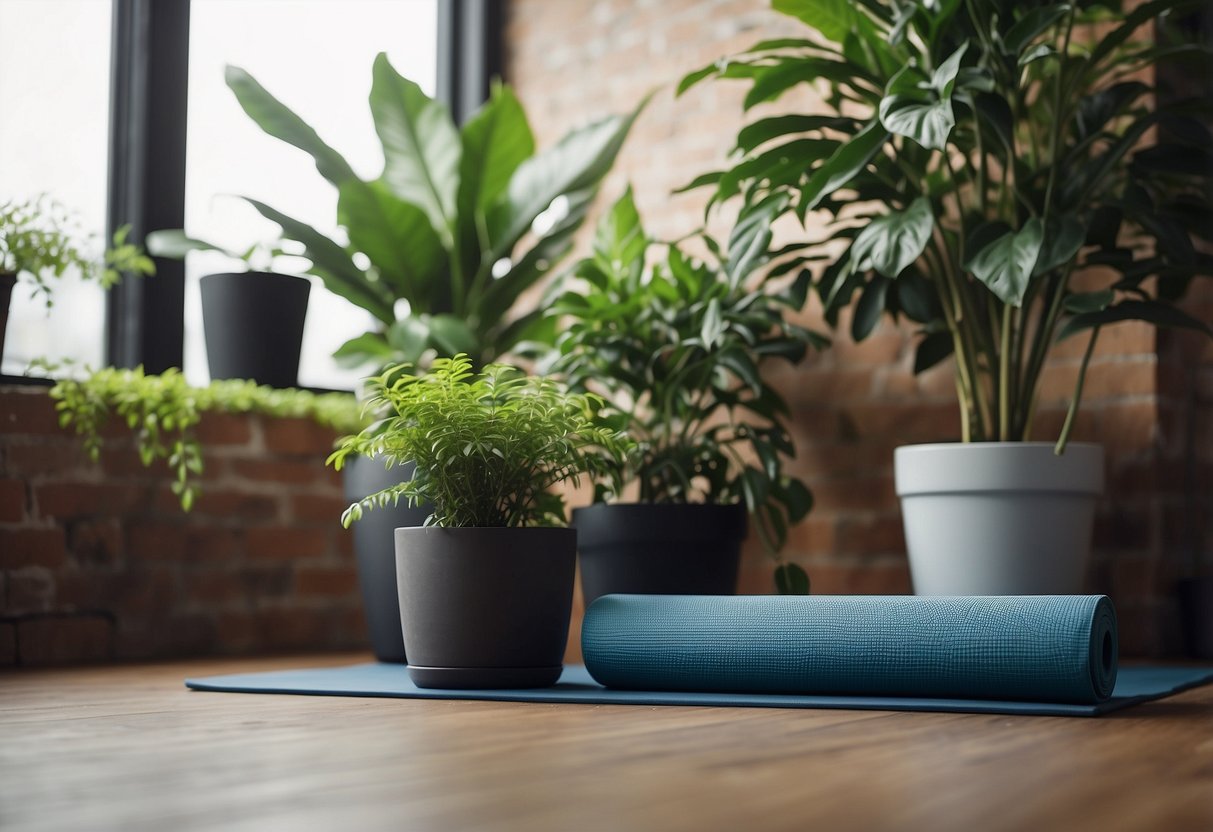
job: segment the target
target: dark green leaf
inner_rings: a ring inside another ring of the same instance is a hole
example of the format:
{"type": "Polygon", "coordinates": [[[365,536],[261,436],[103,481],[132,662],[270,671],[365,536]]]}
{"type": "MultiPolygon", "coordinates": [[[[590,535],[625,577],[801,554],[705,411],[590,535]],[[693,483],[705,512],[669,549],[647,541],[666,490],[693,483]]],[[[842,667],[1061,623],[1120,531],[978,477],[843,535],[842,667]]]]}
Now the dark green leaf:
{"type": "Polygon", "coordinates": [[[954,345],[952,335],[946,331],[928,333],[919,343],[916,350],[913,369],[914,374],[921,373],[940,363],[953,353],[954,345]]]}
{"type": "Polygon", "coordinates": [[[1004,234],[971,256],[964,265],[975,278],[984,284],[1003,302],[1016,306],[1020,305],[1026,292],[1041,249],[1043,238],[1042,222],[1038,218],[1032,218],[1018,231],[1004,234]]]}
{"type": "Polygon", "coordinates": [[[843,145],[820,166],[814,171],[801,193],[800,201],[804,211],[811,211],[827,196],[850,182],[878,152],[888,138],[888,133],[874,120],[850,141],[843,145]]]}
{"type": "Polygon", "coordinates": [[[738,134],[737,148],[746,153],[769,141],[781,137],[828,129],[844,132],[855,132],[859,127],[860,123],[854,119],[836,116],[812,115],[786,115],[761,119],[743,128],[738,134]]]}
{"type": "Polygon", "coordinates": [[[864,270],[870,268],[889,278],[896,278],[911,264],[921,256],[934,228],[934,217],[928,197],[918,197],[903,211],[894,211],[872,220],[857,236],[852,247],[851,254],[857,269],[864,270]]]}
{"type": "Polygon", "coordinates": [[[1072,215],[1066,215],[1059,220],[1050,218],[1032,275],[1041,275],[1070,263],[1083,245],[1086,234],[1086,228],[1082,221],[1072,215]]]}
{"type": "Polygon", "coordinates": [[[866,286],[856,306],[851,328],[852,338],[858,342],[866,338],[876,326],[885,308],[886,295],[890,280],[884,276],[877,274],[866,286]]]}
{"type": "Polygon", "coordinates": [[[1088,313],[1100,311],[1108,307],[1114,301],[1114,292],[1108,288],[1104,290],[1082,293],[1070,294],[1065,297],[1063,304],[1065,310],[1070,313],[1088,313]]]}
{"type": "Polygon", "coordinates": [[[1012,56],[1017,56],[1041,34],[1067,16],[1071,10],[1071,6],[1067,4],[1050,4],[1028,10],[1020,16],[1002,39],[1004,45],[1012,56]]]}
{"type": "Polygon", "coordinates": [[[1159,326],[1191,329],[1213,335],[1213,327],[1188,315],[1170,304],[1143,300],[1125,300],[1118,304],[1098,311],[1075,315],[1066,322],[1058,333],[1057,339],[1061,340],[1082,331],[1098,326],[1126,320],[1140,320],[1159,326]]]}
{"type": "Polygon", "coordinates": [[[810,595],[810,583],[808,575],[802,567],[794,563],[786,563],[776,567],[774,579],[778,593],[782,595],[810,595]]]}
{"type": "Polygon", "coordinates": [[[819,32],[830,41],[841,44],[856,24],[859,16],[850,0],[772,0],[772,8],[776,11],[797,18],[819,32]]]}

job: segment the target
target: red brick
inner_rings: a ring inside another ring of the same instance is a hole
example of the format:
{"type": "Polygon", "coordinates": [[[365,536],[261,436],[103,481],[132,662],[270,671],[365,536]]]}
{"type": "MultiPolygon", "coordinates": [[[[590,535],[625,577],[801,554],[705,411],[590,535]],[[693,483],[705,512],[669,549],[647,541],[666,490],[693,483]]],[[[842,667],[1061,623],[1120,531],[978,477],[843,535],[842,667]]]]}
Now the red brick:
{"type": "Polygon", "coordinates": [[[30,444],[12,444],[7,446],[5,454],[5,467],[10,474],[26,477],[45,475],[54,475],[61,477],[88,467],[93,464],[86,455],[80,442],[66,438],[62,440],[42,439],[30,444]]]}
{"type": "Polygon", "coordinates": [[[51,616],[26,619],[17,622],[17,647],[19,664],[27,666],[51,665],[103,661],[113,657],[113,623],[104,616],[86,615],[82,616],[51,616]]]}
{"type": "Polygon", "coordinates": [[[860,477],[844,480],[840,479],[817,484],[813,487],[816,503],[816,509],[823,512],[838,511],[870,511],[895,510],[898,506],[892,475],[886,476],[860,477]]]}
{"type": "Polygon", "coordinates": [[[336,527],[340,525],[340,517],[349,504],[345,498],[337,495],[317,494],[300,494],[289,497],[290,519],[298,524],[314,524],[319,526],[336,527]]]}
{"type": "Polygon", "coordinates": [[[790,555],[811,554],[830,554],[836,549],[834,519],[823,516],[823,512],[815,511],[804,520],[790,529],[786,549],[790,555]]]}
{"type": "Polygon", "coordinates": [[[263,422],[265,443],[268,450],[275,453],[325,458],[332,452],[337,435],[332,429],[322,426],[311,420],[300,418],[268,419],[263,422]]]}
{"type": "Polygon", "coordinates": [[[235,653],[246,652],[255,647],[264,646],[259,639],[259,630],[256,617],[253,613],[246,611],[239,612],[225,612],[215,616],[216,640],[217,651],[224,653],[235,653]]]}
{"type": "Polygon", "coordinates": [[[9,571],[7,575],[7,592],[4,613],[8,615],[26,614],[33,612],[49,612],[54,608],[56,597],[56,581],[54,573],[44,567],[32,566],[9,571]]]}
{"type": "Polygon", "coordinates": [[[279,649],[314,650],[326,645],[329,636],[324,615],[317,611],[309,609],[265,610],[257,614],[255,628],[258,643],[270,648],[279,649]]]}
{"type": "Polygon", "coordinates": [[[68,546],[76,563],[100,565],[111,564],[119,561],[124,550],[122,530],[117,520],[113,518],[93,521],[77,521],[68,524],[68,546]]]}
{"type": "MultiPolygon", "coordinates": [[[[279,517],[279,503],[273,496],[246,492],[230,491],[205,488],[200,490],[190,513],[192,517],[203,516],[229,521],[245,521],[272,522],[279,517]]],[[[179,499],[166,487],[160,493],[157,500],[158,509],[166,512],[181,511],[179,499]]]]}
{"type": "Polygon", "coordinates": [[[54,568],[63,564],[66,559],[66,543],[63,528],[27,528],[25,529],[0,529],[0,568],[13,569],[25,566],[40,566],[54,568]]]}
{"type": "Polygon", "coordinates": [[[295,570],[295,592],[302,597],[345,598],[358,598],[357,574],[352,567],[319,567],[303,566],[295,570]]]}
{"type": "Polygon", "coordinates": [[[837,526],[837,552],[842,553],[855,553],[864,555],[885,554],[901,554],[906,552],[902,520],[900,515],[885,515],[877,517],[850,517],[839,519],[837,526]]]}
{"type": "Polygon", "coordinates": [[[16,664],[17,660],[16,641],[16,624],[9,622],[0,622],[0,667],[8,667],[16,664]]]}
{"type": "Polygon", "coordinates": [[[284,460],[231,460],[231,469],[237,477],[258,482],[270,482],[296,485],[314,483],[321,477],[327,478],[323,458],[318,457],[306,461],[284,460]]]}
{"type": "Polygon", "coordinates": [[[135,560],[160,560],[174,562],[180,562],[186,560],[186,530],[181,524],[168,521],[136,521],[128,524],[126,530],[128,556],[135,560]]]}
{"type": "Polygon", "coordinates": [[[246,597],[246,584],[240,571],[206,570],[204,571],[192,571],[184,576],[182,581],[185,600],[212,610],[243,602],[246,597]]]}
{"type": "Polygon", "coordinates": [[[20,480],[10,479],[8,480],[0,480],[0,522],[19,522],[25,517],[27,505],[26,490],[25,483],[20,480]]]}
{"type": "Polygon", "coordinates": [[[247,533],[247,552],[250,558],[286,558],[295,559],[324,556],[328,551],[328,536],[310,530],[285,527],[251,528],[247,533]]]}
{"type": "Polygon", "coordinates": [[[116,446],[112,445],[102,448],[99,461],[101,468],[107,476],[112,477],[165,481],[173,477],[166,460],[156,459],[148,466],[143,465],[139,452],[133,444],[116,446]]]}
{"type": "Polygon", "coordinates": [[[850,595],[889,595],[908,594],[912,591],[908,562],[903,561],[889,563],[844,565],[836,563],[823,564],[810,562],[803,564],[810,577],[814,594],[825,595],[843,594],[850,595]]]}
{"type": "Polygon", "coordinates": [[[245,550],[245,532],[241,529],[205,528],[186,528],[185,559],[190,563],[219,563],[235,561],[243,558],[245,550]]]}
{"type": "Polygon", "coordinates": [[[72,482],[64,483],[60,482],[36,486],[35,501],[40,515],[44,517],[68,518],[101,514],[122,514],[146,505],[147,489],[134,485],[110,483],[101,484],[72,482]]]}
{"type": "Polygon", "coordinates": [[[0,394],[0,435],[11,434],[59,435],[61,431],[53,402],[44,390],[6,390],[0,394]]]}
{"type": "Polygon", "coordinates": [[[293,584],[294,564],[288,563],[274,563],[243,567],[239,574],[242,590],[242,596],[256,603],[262,602],[268,599],[280,599],[290,595],[293,584]]]}
{"type": "Polygon", "coordinates": [[[855,405],[847,409],[859,437],[863,439],[873,438],[882,441],[894,441],[898,444],[950,441],[959,439],[961,428],[958,407],[951,402],[939,403],[895,403],[887,402],[855,405]]]}
{"type": "Polygon", "coordinates": [[[203,415],[194,432],[203,446],[242,445],[249,443],[253,437],[252,423],[253,419],[249,415],[208,412],[203,415]]]}

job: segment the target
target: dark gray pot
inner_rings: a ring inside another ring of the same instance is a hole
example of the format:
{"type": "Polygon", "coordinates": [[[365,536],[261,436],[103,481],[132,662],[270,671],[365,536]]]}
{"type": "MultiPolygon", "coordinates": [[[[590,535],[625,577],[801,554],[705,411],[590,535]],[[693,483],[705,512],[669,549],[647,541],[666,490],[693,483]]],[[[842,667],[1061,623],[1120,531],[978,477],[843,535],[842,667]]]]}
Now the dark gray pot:
{"type": "Polygon", "coordinates": [[[0,272],[0,358],[3,358],[3,348],[12,293],[17,281],[17,273],[9,272],[0,272]]]}
{"type": "MultiPolygon", "coordinates": [[[[372,509],[352,526],[358,574],[364,612],[373,653],[381,662],[406,663],[406,657],[398,598],[393,534],[396,528],[422,525],[431,512],[430,506],[410,508],[402,501],[398,506],[372,509]]],[[[351,502],[409,479],[413,469],[412,464],[386,469],[382,460],[357,457],[349,460],[343,470],[345,498],[351,502]]]]}
{"type": "Polygon", "coordinates": [[[741,545],[747,531],[747,512],[741,504],[597,504],[574,510],[572,524],[577,531],[583,597],[587,608],[599,596],[612,593],[730,595],[736,591],[741,545]]]}
{"type": "Polygon", "coordinates": [[[553,685],[561,673],[570,620],[576,557],[576,532],[566,528],[400,528],[395,531],[397,578],[409,676],[421,688],[527,688],[553,685]]]}
{"type": "Polygon", "coordinates": [[[280,388],[295,387],[297,383],[302,338],[311,283],[304,277],[262,272],[208,274],[200,279],[204,330],[211,379],[250,379],[259,384],[280,388]]]}

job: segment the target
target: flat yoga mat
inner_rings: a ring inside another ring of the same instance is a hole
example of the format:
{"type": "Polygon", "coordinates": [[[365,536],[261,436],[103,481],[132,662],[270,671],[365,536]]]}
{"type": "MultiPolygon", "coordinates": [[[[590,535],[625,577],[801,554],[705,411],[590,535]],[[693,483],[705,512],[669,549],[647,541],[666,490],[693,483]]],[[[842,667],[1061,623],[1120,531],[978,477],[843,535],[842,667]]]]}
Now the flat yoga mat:
{"type": "Polygon", "coordinates": [[[597,684],[582,665],[568,665],[556,686],[545,689],[453,691],[419,689],[410,682],[403,664],[364,664],[352,666],[227,675],[185,680],[186,686],[195,690],[240,693],[293,694],[424,699],[449,699],[572,704],[666,705],[959,712],[1054,716],[1094,716],[1213,682],[1213,668],[1173,667],[1121,668],[1112,697],[1098,704],[1077,704],[945,698],[724,693],[669,692],[608,689],[597,684]]]}
{"type": "Polygon", "coordinates": [[[849,596],[692,596],[608,595],[594,602],[584,616],[581,648],[590,674],[606,687],[640,690],[709,691],[1011,700],[1094,705],[1112,696],[1117,674],[1118,636],[1114,608],[1106,596],[1004,596],[982,597],[849,596]]]}

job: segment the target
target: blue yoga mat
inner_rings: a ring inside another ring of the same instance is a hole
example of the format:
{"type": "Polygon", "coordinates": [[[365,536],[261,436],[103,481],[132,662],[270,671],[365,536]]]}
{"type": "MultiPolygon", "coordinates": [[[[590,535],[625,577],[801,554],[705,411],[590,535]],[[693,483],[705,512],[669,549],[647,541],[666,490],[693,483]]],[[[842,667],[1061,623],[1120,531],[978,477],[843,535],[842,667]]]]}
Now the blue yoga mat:
{"type": "Polygon", "coordinates": [[[915,597],[911,596],[693,596],[611,595],[595,600],[584,616],[581,647],[590,675],[607,688],[646,690],[1010,700],[1093,705],[1112,697],[1117,675],[1118,638],[1114,608],[1106,596],[915,597]]]}
{"type": "Polygon", "coordinates": [[[411,683],[403,664],[362,664],[342,667],[236,674],[186,680],[185,684],[193,690],[238,693],[291,694],[422,699],[448,699],[579,704],[716,706],[955,712],[1055,716],[1094,716],[1213,682],[1213,668],[1177,667],[1121,668],[1112,697],[1098,704],[1074,704],[951,698],[636,691],[605,688],[597,684],[582,665],[567,665],[557,685],[549,688],[526,690],[444,690],[420,689],[411,683]]]}

